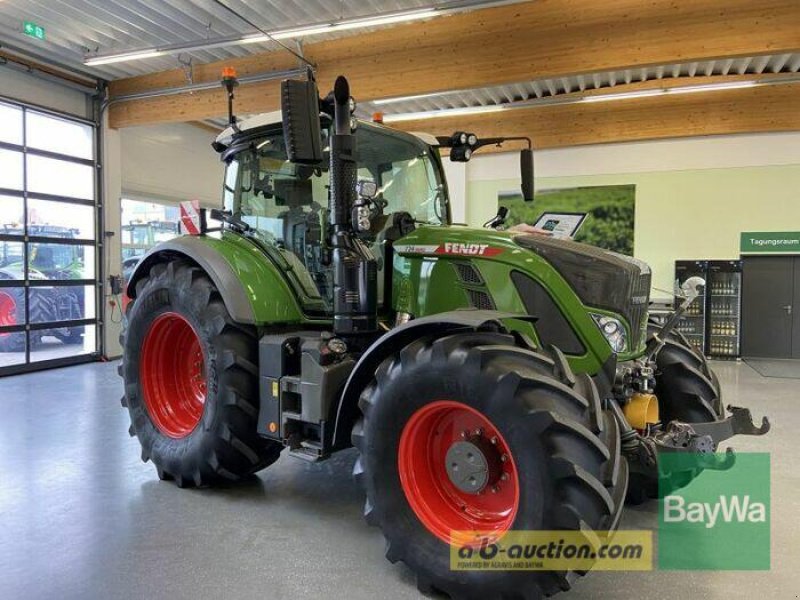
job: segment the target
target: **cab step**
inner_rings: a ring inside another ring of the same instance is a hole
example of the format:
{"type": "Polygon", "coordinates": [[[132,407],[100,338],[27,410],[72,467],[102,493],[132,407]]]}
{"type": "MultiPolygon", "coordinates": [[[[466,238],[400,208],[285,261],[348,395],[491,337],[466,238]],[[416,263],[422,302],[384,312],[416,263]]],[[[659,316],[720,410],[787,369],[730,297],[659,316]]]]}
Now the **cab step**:
{"type": "Polygon", "coordinates": [[[319,462],[323,457],[323,447],[321,443],[311,440],[301,440],[299,446],[293,448],[289,447],[289,455],[307,462],[319,462]]]}

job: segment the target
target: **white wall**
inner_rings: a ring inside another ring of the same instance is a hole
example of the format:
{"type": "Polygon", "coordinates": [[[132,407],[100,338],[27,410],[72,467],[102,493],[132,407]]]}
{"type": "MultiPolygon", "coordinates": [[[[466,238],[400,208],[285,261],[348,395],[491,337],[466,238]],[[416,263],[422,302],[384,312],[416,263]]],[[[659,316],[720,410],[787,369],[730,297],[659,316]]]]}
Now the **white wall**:
{"type": "MultiPolygon", "coordinates": [[[[113,236],[105,239],[103,258],[106,265],[106,276],[121,275],[121,206],[122,190],[121,131],[108,127],[108,116],[106,112],[103,125],[103,154],[102,158],[105,207],[104,216],[104,231],[114,232],[113,236]]],[[[120,307],[110,305],[117,300],[108,296],[107,289],[104,295],[103,315],[106,323],[104,341],[106,358],[121,356],[121,347],[119,343],[119,336],[122,328],[120,307]]]]}
{"type": "Polygon", "coordinates": [[[87,95],[81,92],[56,83],[42,80],[31,75],[19,72],[7,67],[0,67],[0,95],[23,102],[38,105],[84,118],[90,117],[90,106],[87,102],[87,95]]]}
{"type": "MultiPolygon", "coordinates": [[[[744,231],[783,231],[800,229],[800,133],[727,136],[592,146],[535,152],[536,189],[629,184],[636,186],[634,255],[652,265],[654,288],[671,289],[675,260],[696,258],[719,259],[736,258],[739,254],[739,232],[744,231]]],[[[467,166],[467,223],[477,227],[496,212],[498,191],[519,189],[518,154],[507,153],[474,158],[467,166]]]]}
{"type": "Polygon", "coordinates": [[[467,192],[467,167],[468,163],[454,162],[450,161],[448,157],[444,157],[442,162],[448,186],[449,197],[451,208],[451,218],[454,223],[467,223],[466,204],[467,200],[466,196],[467,192]]]}
{"type": "MultiPolygon", "coordinates": [[[[106,202],[105,219],[105,230],[116,234],[107,240],[105,252],[106,270],[107,275],[121,275],[121,252],[120,243],[121,221],[121,198],[127,198],[174,203],[186,200],[199,199],[204,206],[219,206],[223,168],[218,156],[209,146],[214,136],[210,131],[187,124],[171,124],[156,126],[134,127],[117,130],[108,128],[106,123],[104,134],[104,189],[106,202]]],[[[111,298],[106,297],[104,309],[106,324],[105,349],[107,357],[117,357],[122,353],[118,340],[121,329],[118,307],[110,307],[111,298]]]]}
{"type": "MultiPolygon", "coordinates": [[[[536,178],[581,176],[725,168],[800,164],[800,132],[718,136],[596,145],[557,149],[537,150],[534,155],[536,178]]],[[[479,154],[467,164],[467,182],[503,179],[519,179],[519,162],[517,153],[498,153],[483,156],[479,154]]]]}
{"type": "Polygon", "coordinates": [[[208,130],[188,124],[177,123],[154,126],[132,127],[120,130],[122,192],[125,197],[147,200],[174,202],[199,199],[203,205],[216,207],[220,204],[223,167],[218,154],[210,147],[215,135],[208,130]]]}

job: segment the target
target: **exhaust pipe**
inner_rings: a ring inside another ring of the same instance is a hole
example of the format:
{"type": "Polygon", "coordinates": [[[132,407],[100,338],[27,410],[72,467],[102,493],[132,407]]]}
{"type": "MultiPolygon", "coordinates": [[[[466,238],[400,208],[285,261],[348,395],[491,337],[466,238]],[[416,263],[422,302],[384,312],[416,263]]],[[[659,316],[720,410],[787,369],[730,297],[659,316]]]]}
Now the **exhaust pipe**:
{"type": "Polygon", "coordinates": [[[353,219],[357,180],[357,142],[351,126],[351,102],[349,84],[344,76],[339,76],[335,82],[333,94],[334,108],[334,125],[330,141],[330,222],[333,234],[333,291],[334,335],[351,336],[377,332],[377,263],[371,251],[356,235],[353,219]]]}

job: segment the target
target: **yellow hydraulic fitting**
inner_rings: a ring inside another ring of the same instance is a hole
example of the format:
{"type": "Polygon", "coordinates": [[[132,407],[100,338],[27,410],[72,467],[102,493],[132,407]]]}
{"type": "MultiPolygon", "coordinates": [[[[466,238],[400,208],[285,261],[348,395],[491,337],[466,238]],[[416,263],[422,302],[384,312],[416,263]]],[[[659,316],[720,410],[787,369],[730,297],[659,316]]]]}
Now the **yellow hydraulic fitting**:
{"type": "Polygon", "coordinates": [[[647,428],[647,425],[653,425],[659,421],[659,412],[658,399],[654,394],[644,393],[634,393],[628,403],[624,405],[623,412],[631,427],[638,430],[643,430],[647,428]]]}

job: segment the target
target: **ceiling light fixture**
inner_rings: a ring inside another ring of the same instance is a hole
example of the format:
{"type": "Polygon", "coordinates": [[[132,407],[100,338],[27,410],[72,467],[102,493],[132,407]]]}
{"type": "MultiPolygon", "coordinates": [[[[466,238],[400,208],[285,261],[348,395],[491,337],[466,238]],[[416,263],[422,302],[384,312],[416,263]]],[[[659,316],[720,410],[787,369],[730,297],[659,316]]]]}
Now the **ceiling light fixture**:
{"type": "Polygon", "coordinates": [[[377,105],[386,105],[390,104],[423,99],[443,96],[444,95],[450,95],[458,93],[457,91],[453,90],[454,91],[438,92],[421,94],[387,98],[379,99],[372,101],[372,104],[377,105]]]}
{"type": "Polygon", "coordinates": [[[667,91],[663,88],[657,88],[655,89],[634,91],[630,92],[590,95],[580,97],[579,101],[588,103],[597,102],[602,102],[642,98],[662,95],[667,91]]]}
{"type": "Polygon", "coordinates": [[[383,119],[385,123],[414,120],[421,120],[433,118],[447,117],[491,113],[505,110],[516,107],[508,104],[500,104],[498,105],[492,105],[446,109],[394,114],[384,114],[383,119]]]}
{"type": "MultiPolygon", "coordinates": [[[[386,123],[456,116],[471,114],[480,114],[517,109],[546,106],[617,101],[637,99],[674,94],[683,94],[701,92],[710,92],[777,84],[790,82],[786,80],[765,80],[738,81],[668,88],[657,88],[616,93],[605,93],[593,95],[575,95],[551,96],[501,104],[452,108],[404,113],[390,114],[384,113],[383,119],[386,123]]],[[[408,101],[438,96],[443,94],[425,94],[421,95],[374,100],[371,104],[382,105],[404,101],[408,101]]]]}
{"type": "Polygon", "coordinates": [[[711,91],[718,91],[753,87],[770,83],[769,81],[764,81],[749,80],[745,81],[737,81],[724,83],[668,88],[665,93],[674,94],[678,94],[711,91]]]}
{"type": "Polygon", "coordinates": [[[100,56],[87,59],[83,62],[87,66],[96,66],[114,63],[158,57],[167,53],[156,49],[150,49],[148,50],[142,50],[135,52],[117,55],[100,56]]]}

